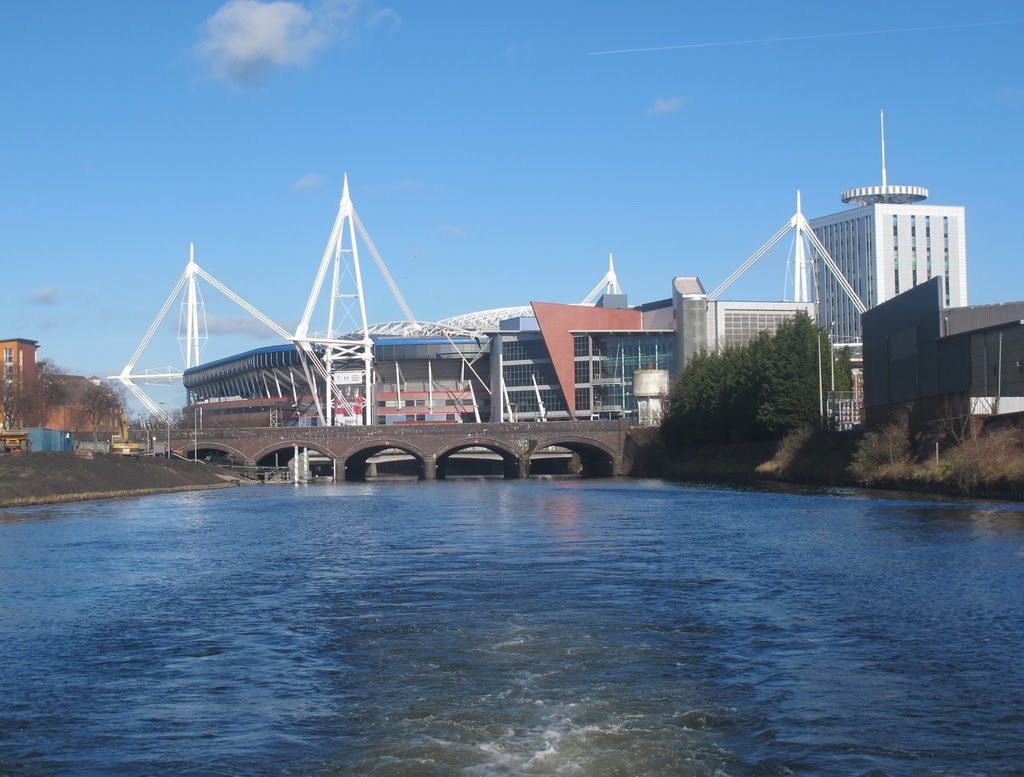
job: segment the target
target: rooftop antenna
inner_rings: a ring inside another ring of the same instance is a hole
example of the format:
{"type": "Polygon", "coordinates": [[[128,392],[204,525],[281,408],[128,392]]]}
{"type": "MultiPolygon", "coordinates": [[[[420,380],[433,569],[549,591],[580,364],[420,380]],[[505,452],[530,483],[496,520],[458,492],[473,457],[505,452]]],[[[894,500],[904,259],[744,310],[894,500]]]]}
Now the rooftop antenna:
{"type": "Polygon", "coordinates": [[[877,204],[912,204],[926,199],[929,193],[927,189],[923,187],[902,185],[888,185],[885,152],[884,110],[880,110],[881,138],[882,178],[881,186],[862,187],[847,190],[843,192],[841,198],[844,203],[862,206],[877,204]]]}
{"type": "Polygon", "coordinates": [[[887,188],[887,179],[885,155],[885,142],[884,119],[884,110],[880,110],[881,139],[882,187],[883,189],[887,188]]]}

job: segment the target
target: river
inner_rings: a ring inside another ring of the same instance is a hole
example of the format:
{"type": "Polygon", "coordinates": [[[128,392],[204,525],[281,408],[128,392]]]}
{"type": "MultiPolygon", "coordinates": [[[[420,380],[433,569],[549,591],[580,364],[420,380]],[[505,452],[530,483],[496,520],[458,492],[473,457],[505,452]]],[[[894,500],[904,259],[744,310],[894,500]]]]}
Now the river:
{"type": "Polygon", "coordinates": [[[852,492],[794,494],[621,480],[532,479],[262,487],[0,512],[0,773],[50,774],[653,775],[991,775],[1024,773],[1024,515],[1016,507],[899,500],[852,492]]]}

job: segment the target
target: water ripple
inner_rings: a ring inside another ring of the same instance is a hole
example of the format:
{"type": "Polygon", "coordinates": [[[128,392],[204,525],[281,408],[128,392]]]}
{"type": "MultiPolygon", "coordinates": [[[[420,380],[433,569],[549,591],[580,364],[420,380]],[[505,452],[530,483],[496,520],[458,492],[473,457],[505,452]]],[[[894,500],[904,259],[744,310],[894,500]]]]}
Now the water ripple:
{"type": "Polygon", "coordinates": [[[553,775],[1015,774],[1024,760],[1024,673],[1019,657],[1024,638],[1024,521],[1018,511],[990,506],[899,501],[845,492],[841,495],[768,493],[641,482],[557,481],[362,484],[216,492],[20,511],[0,527],[0,773],[148,774],[159,770],[186,774],[553,775]]]}

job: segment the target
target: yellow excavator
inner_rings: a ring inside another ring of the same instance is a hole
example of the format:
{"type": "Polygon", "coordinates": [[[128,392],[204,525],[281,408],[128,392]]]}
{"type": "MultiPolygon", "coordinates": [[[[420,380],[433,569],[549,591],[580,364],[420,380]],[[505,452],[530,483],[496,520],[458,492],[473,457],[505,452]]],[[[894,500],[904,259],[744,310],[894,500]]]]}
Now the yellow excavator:
{"type": "Polygon", "coordinates": [[[111,452],[120,455],[137,457],[142,455],[142,447],[140,443],[129,441],[129,434],[127,420],[125,415],[122,412],[119,416],[120,433],[113,434],[111,438],[111,452]]]}

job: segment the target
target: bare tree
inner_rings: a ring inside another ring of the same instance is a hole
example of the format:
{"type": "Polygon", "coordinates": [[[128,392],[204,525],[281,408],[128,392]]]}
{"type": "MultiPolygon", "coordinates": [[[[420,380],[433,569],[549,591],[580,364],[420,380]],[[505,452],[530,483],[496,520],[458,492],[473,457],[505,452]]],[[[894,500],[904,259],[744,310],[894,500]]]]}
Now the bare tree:
{"type": "Polygon", "coordinates": [[[24,399],[26,395],[21,379],[6,379],[0,376],[0,416],[2,416],[2,428],[7,429],[22,428],[24,421],[24,399]]]}
{"type": "Polygon", "coordinates": [[[32,383],[23,386],[23,396],[21,402],[25,423],[30,426],[46,426],[53,411],[67,403],[68,395],[65,382],[66,372],[47,358],[36,363],[36,376],[32,383]]]}
{"type": "Polygon", "coordinates": [[[84,411],[92,430],[94,443],[97,438],[97,428],[104,423],[111,426],[118,422],[118,417],[123,411],[123,402],[121,396],[110,387],[96,384],[91,384],[86,390],[82,405],[84,411]]]}

